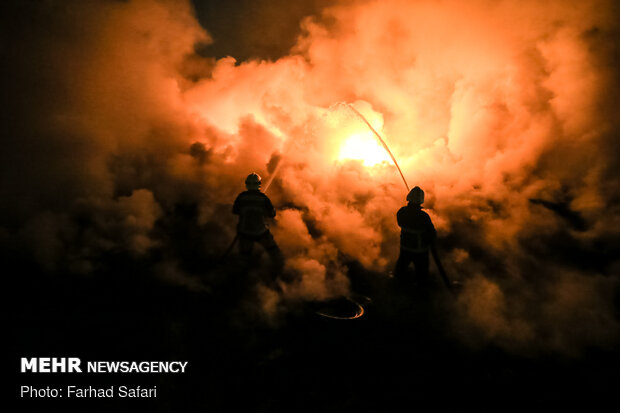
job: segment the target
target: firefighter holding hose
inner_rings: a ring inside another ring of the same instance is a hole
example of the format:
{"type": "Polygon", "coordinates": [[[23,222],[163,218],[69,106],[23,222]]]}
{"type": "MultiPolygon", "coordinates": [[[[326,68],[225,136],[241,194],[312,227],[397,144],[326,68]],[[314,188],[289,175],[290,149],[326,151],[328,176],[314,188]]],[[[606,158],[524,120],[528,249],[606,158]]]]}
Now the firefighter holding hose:
{"type": "Polygon", "coordinates": [[[255,173],[251,173],[246,178],[245,183],[247,190],[239,194],[234,202],[232,212],[240,217],[237,228],[237,234],[239,245],[239,251],[244,257],[249,258],[252,254],[254,243],[259,243],[266,251],[269,255],[271,260],[272,269],[276,274],[281,272],[283,268],[284,262],[282,254],[266,224],[265,219],[275,218],[276,212],[270,200],[264,193],[260,191],[261,177],[255,173]]]}
{"type": "Polygon", "coordinates": [[[424,201],[424,191],[416,185],[407,195],[408,205],[401,208],[397,213],[397,223],[401,227],[400,246],[400,253],[394,271],[395,278],[399,281],[408,281],[407,275],[409,264],[414,263],[415,273],[417,284],[424,287],[428,284],[429,268],[429,250],[433,255],[440,274],[447,287],[452,290],[451,285],[439,260],[436,248],[436,231],[430,217],[422,208],[424,201]]]}

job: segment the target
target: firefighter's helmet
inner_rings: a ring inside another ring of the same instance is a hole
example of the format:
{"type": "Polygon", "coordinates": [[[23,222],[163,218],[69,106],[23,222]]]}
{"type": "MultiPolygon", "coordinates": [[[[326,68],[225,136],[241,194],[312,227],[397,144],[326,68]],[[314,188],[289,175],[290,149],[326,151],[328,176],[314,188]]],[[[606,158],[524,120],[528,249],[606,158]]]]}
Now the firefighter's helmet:
{"type": "Polygon", "coordinates": [[[261,176],[256,173],[252,173],[247,176],[247,177],[245,181],[245,186],[246,184],[247,189],[259,189],[259,188],[261,184],[261,176]]]}
{"type": "Polygon", "coordinates": [[[420,187],[416,186],[411,190],[407,196],[407,200],[408,202],[420,205],[425,202],[424,201],[424,192],[420,187]]]}

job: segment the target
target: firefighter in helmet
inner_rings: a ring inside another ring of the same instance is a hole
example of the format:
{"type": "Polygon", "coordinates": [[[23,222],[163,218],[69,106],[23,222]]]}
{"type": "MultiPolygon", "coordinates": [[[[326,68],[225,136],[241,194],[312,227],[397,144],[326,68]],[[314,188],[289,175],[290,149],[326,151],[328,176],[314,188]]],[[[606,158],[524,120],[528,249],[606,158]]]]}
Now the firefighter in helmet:
{"type": "Polygon", "coordinates": [[[284,264],[281,252],[266,224],[265,220],[271,218],[275,218],[276,212],[270,200],[265,194],[260,191],[261,177],[255,173],[251,173],[246,178],[245,183],[247,190],[238,195],[234,202],[232,212],[239,216],[239,220],[237,230],[240,252],[243,256],[248,257],[252,254],[254,243],[260,243],[270,256],[273,271],[280,273],[284,264]]]}
{"type": "Polygon", "coordinates": [[[421,209],[424,202],[424,191],[417,186],[411,190],[407,196],[408,205],[401,208],[397,213],[397,220],[398,224],[401,228],[400,243],[400,254],[397,261],[394,272],[396,279],[401,281],[406,280],[409,265],[413,262],[415,269],[415,273],[417,282],[424,285],[428,282],[429,266],[429,249],[434,252],[436,235],[436,231],[428,214],[421,209]]]}

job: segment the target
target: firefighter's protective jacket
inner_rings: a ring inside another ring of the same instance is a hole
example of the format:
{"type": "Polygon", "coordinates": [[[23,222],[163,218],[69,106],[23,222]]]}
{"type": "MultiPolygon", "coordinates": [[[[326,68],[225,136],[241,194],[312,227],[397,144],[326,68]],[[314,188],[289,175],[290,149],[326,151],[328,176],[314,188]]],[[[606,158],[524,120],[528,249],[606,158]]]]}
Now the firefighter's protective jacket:
{"type": "Polygon", "coordinates": [[[436,236],[436,231],[428,214],[422,210],[420,206],[415,204],[410,204],[401,208],[397,213],[397,220],[398,224],[401,228],[401,249],[405,251],[416,253],[423,253],[428,251],[436,236]]]}
{"type": "Polygon", "coordinates": [[[260,236],[269,230],[265,223],[265,218],[271,218],[275,217],[276,212],[269,198],[259,190],[247,190],[238,195],[233,206],[233,213],[239,215],[239,221],[237,229],[239,234],[250,236],[260,236]]]}

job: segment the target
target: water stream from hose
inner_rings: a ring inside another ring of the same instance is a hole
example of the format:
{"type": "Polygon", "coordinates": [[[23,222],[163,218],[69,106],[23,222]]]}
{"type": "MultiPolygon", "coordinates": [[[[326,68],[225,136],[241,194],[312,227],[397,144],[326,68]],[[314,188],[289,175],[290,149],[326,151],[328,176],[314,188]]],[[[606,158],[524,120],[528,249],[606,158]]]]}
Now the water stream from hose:
{"type": "MultiPolygon", "coordinates": [[[[332,106],[345,106],[349,108],[371,131],[377,138],[392,160],[397,169],[408,192],[410,189],[405,177],[395,157],[385,141],[370,123],[352,104],[344,102],[340,102],[332,106]]],[[[274,179],[278,173],[283,162],[283,156],[282,156],[273,172],[270,175],[266,183],[263,187],[263,192],[267,192],[274,179]]]]}
{"type": "Polygon", "coordinates": [[[348,103],[340,103],[341,105],[345,105],[355,113],[367,126],[374,134],[378,139],[384,148],[391,158],[399,173],[408,192],[409,192],[409,188],[408,184],[400,167],[396,159],[387,144],[381,136],[373,127],[369,122],[352,104],[348,103]]]}

